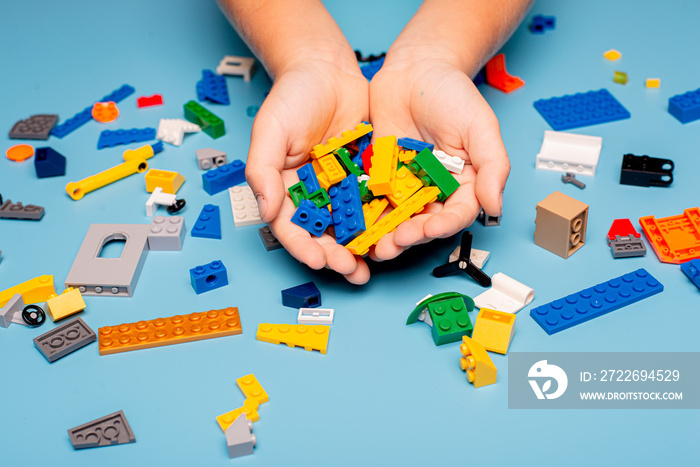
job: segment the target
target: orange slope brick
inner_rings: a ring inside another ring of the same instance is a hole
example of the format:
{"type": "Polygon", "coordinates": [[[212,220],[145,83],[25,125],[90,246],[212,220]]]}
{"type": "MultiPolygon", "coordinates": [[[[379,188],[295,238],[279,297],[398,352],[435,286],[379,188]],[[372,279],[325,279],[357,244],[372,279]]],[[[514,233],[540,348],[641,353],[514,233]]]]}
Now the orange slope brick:
{"type": "Polygon", "coordinates": [[[241,334],[242,330],[237,306],[223,309],[192,313],[188,315],[178,315],[168,318],[161,318],[133,323],[99,328],[98,334],[100,355],[104,355],[200,340],[233,335],[241,334]]]}

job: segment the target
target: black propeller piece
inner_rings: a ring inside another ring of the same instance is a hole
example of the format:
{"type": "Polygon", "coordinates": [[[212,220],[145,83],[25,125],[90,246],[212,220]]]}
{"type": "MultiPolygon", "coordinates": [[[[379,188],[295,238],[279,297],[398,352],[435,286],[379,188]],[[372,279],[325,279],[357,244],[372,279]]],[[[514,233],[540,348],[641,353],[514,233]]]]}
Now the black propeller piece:
{"type": "Polygon", "coordinates": [[[471,232],[465,230],[462,234],[459,258],[455,261],[436,267],[433,271],[434,277],[443,277],[461,272],[464,272],[474,279],[478,283],[484,287],[491,287],[491,278],[480,269],[473,264],[470,259],[472,240],[472,236],[471,232]]]}

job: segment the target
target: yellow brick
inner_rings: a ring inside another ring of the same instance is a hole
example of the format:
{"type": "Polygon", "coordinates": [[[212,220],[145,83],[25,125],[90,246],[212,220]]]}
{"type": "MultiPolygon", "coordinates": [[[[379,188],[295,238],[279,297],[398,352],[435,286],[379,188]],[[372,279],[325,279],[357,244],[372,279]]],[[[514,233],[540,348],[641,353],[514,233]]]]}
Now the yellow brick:
{"type": "Polygon", "coordinates": [[[406,163],[412,161],[415,157],[417,153],[415,150],[400,150],[399,153],[399,161],[403,163],[406,163]]]}
{"type": "Polygon", "coordinates": [[[248,420],[255,422],[259,421],[259,414],[257,410],[259,406],[259,402],[255,399],[250,398],[244,401],[244,406],[231,411],[216,417],[217,422],[224,433],[228,427],[232,424],[241,413],[245,413],[248,420]]]}
{"type": "Polygon", "coordinates": [[[360,123],[360,124],[356,126],[354,130],[350,130],[343,132],[339,138],[332,137],[324,144],[315,145],[310,153],[311,159],[317,159],[336,150],[349,143],[371,132],[372,128],[371,124],[360,123]]]}
{"type": "Polygon", "coordinates": [[[393,194],[396,174],[396,170],[398,163],[398,154],[399,150],[396,136],[386,136],[377,138],[373,146],[373,155],[371,159],[371,167],[369,170],[370,179],[368,183],[368,187],[375,196],[393,194]]]}
{"type": "Polygon", "coordinates": [[[30,304],[44,302],[52,295],[56,294],[53,281],[53,275],[43,275],[24,282],[8,289],[0,291],[0,307],[2,307],[16,294],[21,294],[25,304],[30,304]]]}
{"type": "Polygon", "coordinates": [[[317,175],[320,187],[326,190],[330,189],[331,184],[328,178],[328,176],[325,172],[321,172],[321,173],[317,175]]]}
{"type": "Polygon", "coordinates": [[[388,194],[387,197],[392,206],[395,207],[403,203],[422,187],[421,181],[413,174],[410,171],[405,165],[396,172],[396,178],[394,186],[394,190],[392,194],[388,194]]]}
{"type": "Polygon", "coordinates": [[[621,53],[618,51],[614,49],[610,49],[603,54],[605,58],[611,61],[613,61],[617,60],[621,57],[621,53]]]}
{"type": "Polygon", "coordinates": [[[260,323],[256,335],[257,340],[270,343],[277,344],[284,343],[291,347],[297,346],[302,347],[307,351],[318,350],[322,353],[326,354],[329,337],[330,327],[326,325],[298,325],[280,324],[260,323]]]}
{"type": "Polygon", "coordinates": [[[333,154],[328,154],[318,159],[318,161],[325,174],[327,175],[330,185],[336,184],[342,180],[347,176],[343,168],[339,162],[333,154]]]}
{"type": "Polygon", "coordinates": [[[476,320],[471,338],[483,346],[486,350],[502,354],[506,354],[514,334],[515,328],[516,315],[515,314],[498,311],[485,308],[481,308],[476,320]]]}
{"type": "Polygon", "coordinates": [[[80,290],[69,287],[59,295],[53,295],[47,299],[46,304],[47,310],[51,318],[54,322],[84,310],[86,306],[80,290]]]}
{"type": "Polygon", "coordinates": [[[256,400],[260,403],[264,403],[269,401],[269,397],[256,378],[253,374],[251,374],[237,379],[236,382],[239,388],[247,398],[251,398],[256,400]]]}
{"type": "Polygon", "coordinates": [[[176,194],[185,181],[185,177],[178,173],[173,171],[170,171],[151,169],[145,174],[146,189],[149,193],[154,191],[156,187],[160,187],[163,191],[163,193],[172,194],[176,194]]]}
{"type": "Polygon", "coordinates": [[[389,201],[385,198],[375,198],[369,203],[363,203],[363,211],[365,222],[365,229],[369,229],[377,220],[389,204],[389,201]]]}
{"type": "Polygon", "coordinates": [[[463,357],[459,360],[461,369],[466,371],[468,381],[473,384],[476,388],[496,383],[497,379],[497,370],[483,346],[466,336],[462,337],[463,342],[460,346],[460,351],[463,357]]]}
{"type": "Polygon", "coordinates": [[[650,78],[646,79],[646,87],[649,88],[659,88],[660,86],[660,79],[656,78],[650,78]]]}
{"type": "Polygon", "coordinates": [[[400,205],[388,214],[374,223],[375,224],[345,246],[354,254],[360,256],[368,252],[370,247],[378,242],[381,237],[394,230],[400,224],[422,209],[426,205],[436,200],[440,190],[438,187],[426,187],[421,189],[404,203],[400,205]]]}

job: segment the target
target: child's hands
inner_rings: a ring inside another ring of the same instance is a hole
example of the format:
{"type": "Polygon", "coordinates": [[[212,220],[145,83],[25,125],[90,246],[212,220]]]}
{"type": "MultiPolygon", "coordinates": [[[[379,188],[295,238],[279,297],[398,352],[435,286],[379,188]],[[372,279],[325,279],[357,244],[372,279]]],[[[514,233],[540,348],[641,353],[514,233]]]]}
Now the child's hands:
{"type": "Polygon", "coordinates": [[[412,51],[411,57],[388,54],[384,65],[370,83],[370,115],[375,137],[389,135],[406,136],[431,143],[451,156],[458,156],[467,161],[462,174],[454,176],[462,185],[443,203],[432,203],[425,212],[401,224],[395,231],[384,236],[375,247],[372,257],[377,260],[385,260],[393,258],[412,245],[426,242],[434,238],[451,236],[473,222],[482,206],[490,216],[502,215],[502,195],[510,169],[510,164],[500,134],[499,125],[495,115],[467,75],[447,58],[420,58],[418,51],[412,51]]]}
{"type": "Polygon", "coordinates": [[[350,47],[347,54],[339,54],[331,60],[317,57],[292,62],[279,73],[270,93],[259,110],[253,125],[246,171],[246,178],[256,196],[263,221],[267,222],[282,245],[296,258],[314,269],[327,267],[344,275],[350,283],[366,283],[369,278],[369,270],[363,259],[355,256],[328,234],[317,238],[290,221],[296,209],[287,192],[288,188],[299,181],[295,171],[302,165],[309,162],[308,155],[313,146],[334,136],[368,118],[368,83],[361,73],[350,47]]]}

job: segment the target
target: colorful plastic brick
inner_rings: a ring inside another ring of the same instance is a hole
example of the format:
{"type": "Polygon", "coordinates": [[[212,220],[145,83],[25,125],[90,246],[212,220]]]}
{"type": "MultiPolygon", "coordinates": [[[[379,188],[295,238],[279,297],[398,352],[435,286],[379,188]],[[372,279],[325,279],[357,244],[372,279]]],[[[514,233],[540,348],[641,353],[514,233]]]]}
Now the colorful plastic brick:
{"type": "Polygon", "coordinates": [[[65,175],[66,165],[66,158],[55,150],[49,147],[36,148],[36,155],[34,159],[34,163],[36,174],[38,178],[44,178],[48,177],[61,176],[65,175]]]}
{"type": "Polygon", "coordinates": [[[674,96],[669,99],[669,103],[668,112],[682,123],[685,124],[700,119],[700,89],[687,92],[683,94],[679,94],[674,96]]]}
{"type": "Polygon", "coordinates": [[[33,339],[34,344],[41,354],[51,363],[75,351],[96,340],[97,337],[93,330],[83,322],[81,318],[76,318],[57,327],[48,332],[33,339]]]}
{"type": "Polygon", "coordinates": [[[443,265],[434,268],[432,274],[436,277],[445,277],[463,272],[469,276],[482,286],[487,287],[492,285],[491,278],[486,274],[477,266],[471,262],[472,233],[466,230],[462,232],[461,240],[461,244],[459,248],[459,254],[457,258],[443,265]]]}
{"type": "Polygon", "coordinates": [[[622,55],[620,52],[614,49],[610,49],[603,54],[604,58],[609,59],[607,60],[613,61],[618,60],[622,55]]]}
{"type": "Polygon", "coordinates": [[[161,94],[155,94],[151,96],[142,96],[137,98],[136,102],[138,108],[150,107],[151,106],[163,105],[163,99],[161,94]]]}
{"type": "Polygon", "coordinates": [[[184,217],[178,216],[162,217],[164,216],[155,216],[152,221],[148,235],[148,245],[150,251],[181,251],[184,242],[186,230],[184,217]]]}
{"type": "Polygon", "coordinates": [[[630,112],[625,108],[605,89],[539,100],[534,102],[534,107],[554,130],[559,131],[626,119],[631,117],[630,112]]]}
{"type": "Polygon", "coordinates": [[[667,159],[649,157],[648,155],[638,156],[631,154],[625,154],[622,161],[620,180],[620,184],[647,187],[652,186],[663,187],[667,187],[671,185],[673,181],[673,177],[674,161],[667,159]]]}
{"type": "Polygon", "coordinates": [[[72,265],[65,282],[65,286],[76,288],[84,295],[118,297],[132,297],[149,251],[148,240],[149,225],[135,224],[91,224],[72,265]],[[121,254],[118,258],[101,257],[102,252],[106,244],[113,240],[121,240],[125,241],[121,254]]]}
{"type": "Polygon", "coordinates": [[[303,181],[301,181],[291,186],[288,190],[291,199],[295,207],[298,207],[301,201],[308,199],[309,195],[306,187],[303,181]]]}
{"type": "MultiPolygon", "coordinates": [[[[400,150],[399,153],[399,162],[406,164],[410,163],[414,159],[417,154],[417,152],[413,150],[400,150]]],[[[433,150],[434,153],[438,158],[437,153],[442,151],[433,150]]],[[[446,154],[443,151],[442,154],[446,154]]]]}
{"type": "Polygon", "coordinates": [[[293,308],[315,308],[320,307],[322,303],[321,298],[321,292],[313,281],[286,289],[281,291],[282,303],[285,306],[293,308]]]}
{"type": "Polygon", "coordinates": [[[215,139],[225,135],[225,130],[224,121],[206,109],[195,101],[189,101],[184,105],[185,117],[187,120],[200,126],[202,130],[210,136],[215,139]]]}
{"type": "Polygon", "coordinates": [[[396,173],[393,193],[387,194],[387,198],[393,207],[395,207],[403,203],[422,187],[420,180],[414,175],[410,171],[406,166],[402,166],[396,173]]]}
{"type": "MultiPolygon", "coordinates": [[[[472,263],[478,268],[482,269],[488,260],[490,256],[490,252],[489,251],[472,248],[470,252],[469,258],[472,263]]],[[[461,252],[461,245],[456,248],[450,253],[448,261],[452,262],[460,258],[461,252]]]]}
{"type": "MultiPolygon", "coordinates": [[[[317,160],[327,178],[330,185],[336,184],[346,177],[346,173],[340,163],[339,163],[334,154],[328,154],[321,157],[317,160]]],[[[319,178],[319,184],[320,182],[320,176],[319,178]]]]}
{"type": "Polygon", "coordinates": [[[152,193],[157,188],[161,188],[164,194],[176,194],[179,189],[185,182],[185,177],[177,172],[155,169],[150,169],[145,175],[146,191],[152,193]]]}
{"type": "Polygon", "coordinates": [[[260,109],[260,106],[256,105],[249,105],[246,109],[246,115],[251,118],[255,118],[257,114],[260,109]]]}
{"type": "Polygon", "coordinates": [[[191,235],[193,237],[220,239],[222,238],[221,234],[220,213],[219,206],[208,204],[203,206],[202,210],[192,230],[191,235]]]}
{"type": "Polygon", "coordinates": [[[615,71],[614,74],[613,81],[619,84],[623,84],[623,85],[627,84],[628,80],[628,78],[627,73],[619,71],[615,71]]]}
{"type": "Polygon", "coordinates": [[[536,157],[536,169],[565,172],[594,176],[599,159],[602,146],[602,137],[583,135],[545,130],[541,148],[536,157]]]}
{"type": "Polygon", "coordinates": [[[248,57],[228,56],[224,56],[220,62],[216,69],[216,73],[220,75],[226,75],[241,76],[244,78],[244,82],[249,82],[255,69],[255,59],[248,57]]]}
{"type": "Polygon", "coordinates": [[[645,87],[648,88],[660,88],[660,79],[658,78],[647,78],[645,82],[645,87]]]}
{"type": "Polygon", "coordinates": [[[255,399],[245,399],[243,406],[216,417],[217,422],[224,433],[228,427],[242,414],[245,414],[248,421],[255,422],[259,421],[259,415],[258,411],[259,405],[259,401],[255,399]]]}
{"type": "Polygon", "coordinates": [[[309,155],[314,159],[317,159],[342,147],[373,131],[372,125],[364,122],[357,125],[354,130],[343,131],[340,137],[333,137],[329,138],[326,144],[321,144],[314,146],[309,155]]]}
{"type": "Polygon", "coordinates": [[[488,308],[510,313],[516,313],[533,301],[535,293],[533,289],[500,272],[493,275],[491,288],[475,297],[474,298],[475,305],[480,308],[488,308]]]}
{"type": "Polygon", "coordinates": [[[384,136],[376,139],[373,148],[372,164],[369,173],[370,179],[368,183],[368,187],[375,196],[382,195],[386,195],[394,192],[394,187],[398,162],[398,155],[399,149],[397,145],[397,140],[395,136],[384,136]]]}
{"type": "Polygon", "coordinates": [[[385,60],[385,56],[381,57],[371,61],[365,65],[361,66],[360,68],[363,75],[369,82],[373,77],[382,67],[385,60]]]}
{"type": "Polygon", "coordinates": [[[365,230],[365,224],[357,178],[354,174],[350,174],[338,184],[331,187],[328,193],[331,201],[332,218],[335,231],[336,243],[344,245],[365,230]]]}
{"type": "Polygon", "coordinates": [[[172,209],[172,207],[177,205],[176,195],[163,193],[162,188],[156,187],[145,203],[146,216],[151,217],[155,215],[159,206],[166,206],[172,209]]]}
{"type": "Polygon", "coordinates": [[[297,324],[315,324],[332,325],[334,317],[334,309],[316,308],[299,308],[297,319],[297,324]]]}
{"type": "Polygon", "coordinates": [[[131,443],[135,442],[135,437],[125,416],[124,412],[120,410],[116,412],[79,426],[68,430],[69,437],[74,449],[80,449],[98,447],[131,443]]]}
{"type": "Polygon", "coordinates": [[[296,210],[291,220],[295,224],[303,228],[315,236],[320,237],[325,231],[331,222],[332,218],[330,213],[326,207],[322,208],[318,208],[311,200],[302,200],[296,210]]]}
{"type": "Polygon", "coordinates": [[[467,380],[477,388],[496,383],[497,379],[497,370],[483,346],[466,336],[463,336],[460,351],[462,358],[460,358],[460,368],[466,372],[467,380]]]}
{"type": "Polygon", "coordinates": [[[241,334],[242,330],[237,307],[229,307],[224,309],[201,312],[196,312],[186,315],[177,315],[167,318],[160,318],[132,323],[103,327],[98,330],[99,351],[100,355],[107,355],[130,351],[208,339],[241,334]]]}
{"type": "Polygon", "coordinates": [[[115,102],[96,102],[93,106],[91,113],[93,119],[101,123],[109,123],[114,121],[118,118],[119,114],[119,110],[115,102]]]}
{"type": "Polygon", "coordinates": [[[227,162],[227,154],[224,152],[219,150],[208,148],[204,148],[196,150],[196,155],[198,166],[201,170],[207,170],[225,165],[227,162]]]}
{"type": "Polygon", "coordinates": [[[311,193],[316,191],[321,188],[317,177],[314,171],[311,162],[302,166],[297,170],[297,174],[300,180],[306,188],[307,193],[311,193]]]}
{"type": "Polygon", "coordinates": [[[543,34],[547,30],[553,30],[555,27],[556,20],[554,16],[535,15],[529,27],[530,31],[534,34],[543,34]]]}
{"type": "Polygon", "coordinates": [[[216,74],[210,70],[202,70],[202,79],[196,83],[196,88],[197,96],[199,101],[209,100],[210,101],[217,104],[229,105],[230,101],[226,81],[224,77],[216,74]]]}
{"type": "Polygon", "coordinates": [[[52,114],[43,114],[39,115],[34,115],[25,120],[20,120],[15,123],[9,133],[9,139],[16,139],[47,140],[51,130],[55,125],[58,119],[58,115],[52,114]]]}
{"type": "Polygon", "coordinates": [[[398,139],[397,144],[404,149],[413,151],[420,152],[425,149],[432,151],[434,148],[433,144],[428,143],[418,140],[411,138],[406,137],[398,139]]]}
{"type": "Polygon", "coordinates": [[[368,173],[371,168],[371,159],[373,155],[373,145],[369,144],[361,154],[360,152],[360,156],[362,160],[362,165],[364,172],[368,173]]]}
{"type": "Polygon", "coordinates": [[[694,285],[700,289],[700,259],[696,259],[687,262],[680,265],[682,272],[692,281],[694,285]]]}
{"type": "Polygon", "coordinates": [[[509,74],[506,70],[505,56],[503,53],[499,53],[487,62],[485,67],[486,71],[486,80],[487,84],[497,89],[506,93],[509,93],[524,86],[525,82],[521,78],[509,74]]]}
{"type": "Polygon", "coordinates": [[[21,294],[17,293],[12,296],[4,305],[0,306],[0,327],[6,328],[10,326],[10,324],[15,323],[21,324],[21,313],[23,312],[25,305],[21,294]]]}
{"type": "Polygon", "coordinates": [[[64,318],[84,310],[86,305],[82,296],[79,290],[68,287],[59,295],[54,294],[49,297],[46,302],[46,310],[54,322],[58,321],[64,318]]]}
{"type": "Polygon", "coordinates": [[[486,350],[502,354],[506,354],[513,337],[515,330],[516,315],[515,314],[482,308],[480,311],[474,324],[474,329],[471,336],[472,339],[482,345],[486,350]]]}
{"type": "Polygon", "coordinates": [[[34,205],[24,205],[20,202],[13,204],[10,199],[4,201],[4,203],[0,204],[0,219],[40,220],[44,216],[45,210],[43,207],[34,205]]]}
{"type": "Polygon", "coordinates": [[[630,219],[615,219],[607,235],[608,243],[611,249],[612,254],[614,258],[620,258],[646,256],[646,248],[640,234],[634,229],[630,219]]]}
{"type": "Polygon", "coordinates": [[[245,182],[245,163],[239,160],[235,160],[230,163],[208,171],[202,175],[203,188],[209,195],[213,195],[245,182]]]}
{"type": "Polygon", "coordinates": [[[76,182],[69,182],[65,188],[68,195],[74,200],[80,200],[86,194],[129,176],[138,173],[144,173],[148,168],[148,164],[147,159],[151,158],[159,149],[162,150],[162,146],[154,145],[146,145],[133,150],[126,150],[123,154],[123,158],[125,162],[109,169],[76,182]]]}
{"type": "Polygon", "coordinates": [[[101,132],[97,145],[97,150],[114,146],[152,140],[156,138],[156,129],[148,127],[141,129],[135,128],[127,130],[122,129],[113,131],[111,130],[105,130],[101,132]]]}
{"type": "Polygon", "coordinates": [[[661,262],[678,264],[695,259],[700,258],[700,210],[697,206],[686,210],[680,215],[657,219],[653,216],[647,216],[639,219],[640,224],[648,240],[661,262]]]}
{"type": "Polygon", "coordinates": [[[474,301],[468,296],[454,292],[449,292],[427,297],[418,303],[407,319],[406,325],[414,324],[418,320],[423,321],[430,325],[432,336],[436,345],[442,345],[448,343],[459,341],[462,336],[471,334],[473,327],[468,312],[474,310],[474,301]],[[426,307],[428,316],[426,316],[426,307]]]}
{"type": "Polygon", "coordinates": [[[358,177],[364,174],[364,173],[356,163],[352,161],[350,153],[346,148],[341,148],[333,152],[333,153],[337,158],[341,165],[344,169],[346,173],[353,174],[358,177]]]}
{"type": "Polygon", "coordinates": [[[226,440],[228,452],[230,458],[236,458],[253,454],[256,443],[256,438],[252,431],[252,421],[248,420],[245,414],[241,413],[225,431],[226,440]]]}
{"type": "Polygon", "coordinates": [[[233,187],[229,188],[229,194],[231,205],[233,218],[235,227],[239,227],[262,224],[257,202],[251,188],[247,184],[239,187],[233,187]]]}
{"type": "Polygon", "coordinates": [[[379,219],[379,217],[384,211],[389,204],[388,199],[384,198],[373,199],[370,203],[363,203],[363,215],[365,222],[365,228],[368,229],[373,226],[375,222],[379,219]]]}
{"type": "MultiPolygon", "coordinates": [[[[93,119],[92,114],[93,105],[91,105],[71,118],[58,125],[54,126],[51,131],[51,135],[61,138],[69,134],[89,121],[93,119]]],[[[111,102],[118,103],[135,92],[134,88],[128,85],[123,85],[122,87],[114,91],[97,102],[111,102]]]]}
{"type": "Polygon", "coordinates": [[[34,155],[34,147],[30,145],[26,144],[20,144],[9,147],[6,151],[6,155],[7,159],[12,160],[16,162],[22,162],[27,159],[34,155]]]}
{"type": "Polygon", "coordinates": [[[182,119],[161,119],[156,134],[156,138],[162,141],[179,147],[183,141],[185,133],[193,133],[201,131],[201,127],[198,125],[182,119]]]}
{"type": "Polygon", "coordinates": [[[238,378],[236,382],[239,388],[246,398],[256,399],[261,404],[269,401],[269,396],[253,374],[251,374],[238,378]]]}
{"type": "Polygon", "coordinates": [[[436,200],[440,191],[438,187],[425,187],[412,196],[409,200],[399,206],[382,218],[376,221],[373,225],[360,235],[347,244],[346,248],[356,255],[363,255],[368,252],[370,247],[374,245],[386,234],[394,230],[400,224],[422,209],[428,204],[436,200]]]}
{"type": "MultiPolygon", "coordinates": [[[[449,172],[456,174],[461,174],[463,170],[465,163],[464,159],[458,156],[451,156],[443,151],[437,150],[432,150],[434,155],[449,172]]],[[[415,158],[416,153],[413,153],[409,161],[415,158]]],[[[401,154],[399,159],[401,162],[401,154]]]]}
{"type": "Polygon", "coordinates": [[[662,292],[664,287],[644,269],[640,269],[554,301],[550,303],[531,309],[530,316],[550,335],[564,330],[662,292]]]}
{"type": "Polygon", "coordinates": [[[202,293],[210,291],[228,285],[228,281],[227,270],[221,261],[214,261],[210,263],[190,269],[190,274],[191,284],[193,288],[198,295],[202,293]]]}
{"type": "Polygon", "coordinates": [[[440,194],[437,201],[443,201],[459,188],[460,184],[454,177],[440,162],[429,149],[424,149],[416,155],[413,163],[408,166],[409,170],[420,179],[423,184],[437,186],[440,190],[440,194]]]}
{"type": "Polygon", "coordinates": [[[53,275],[42,275],[26,281],[10,288],[0,291],[0,307],[4,306],[17,294],[21,294],[25,304],[38,303],[44,302],[52,295],[56,294],[54,286],[53,275]]]}
{"type": "Polygon", "coordinates": [[[536,226],[534,237],[535,244],[566,259],[581,248],[585,244],[588,214],[588,205],[557,191],[556,191],[537,204],[536,209],[537,213],[535,222],[536,226]]]}
{"type": "Polygon", "coordinates": [[[317,350],[326,355],[328,343],[330,327],[325,325],[298,325],[280,324],[260,323],[256,335],[257,340],[270,343],[277,344],[283,343],[290,347],[302,347],[308,351],[317,350]]]}
{"type": "Polygon", "coordinates": [[[282,248],[281,244],[274,235],[271,230],[269,226],[265,225],[263,228],[259,229],[259,233],[264,246],[267,251],[271,251],[276,250],[282,248]]]}

